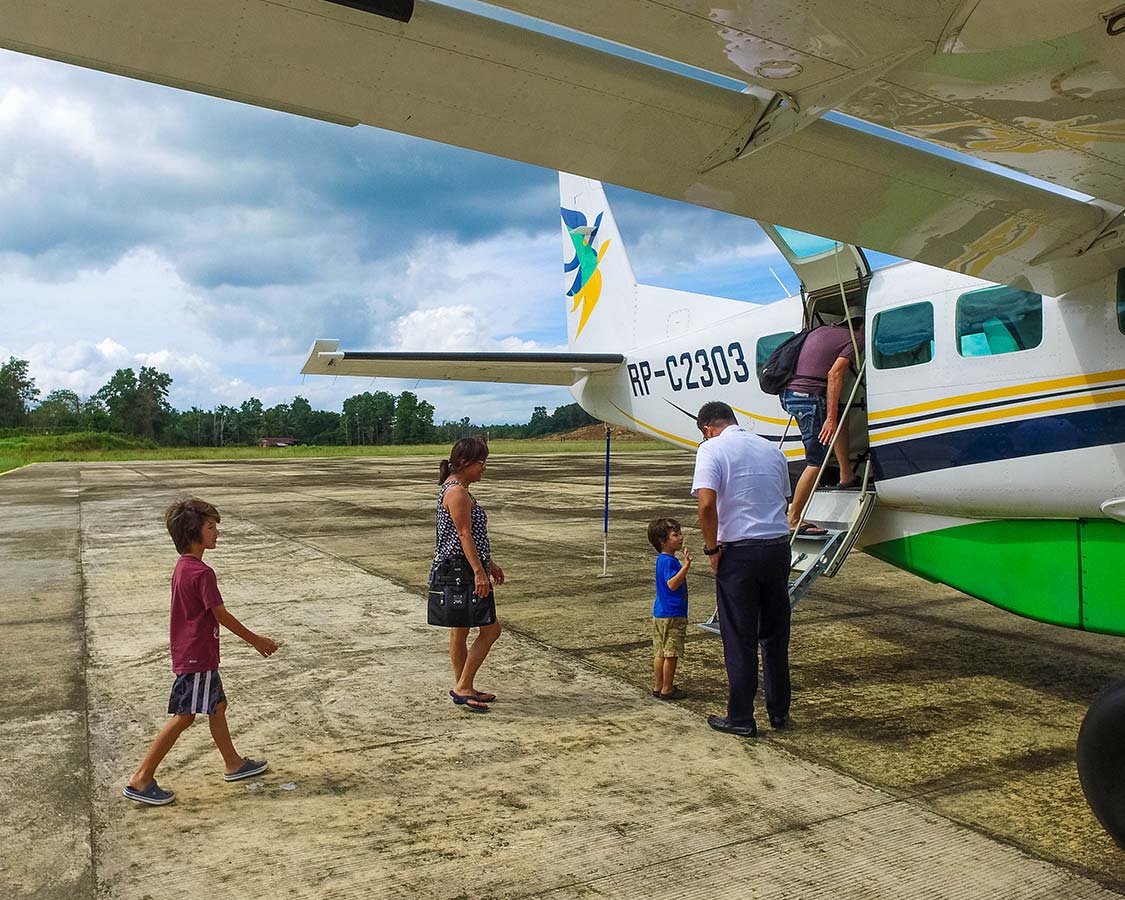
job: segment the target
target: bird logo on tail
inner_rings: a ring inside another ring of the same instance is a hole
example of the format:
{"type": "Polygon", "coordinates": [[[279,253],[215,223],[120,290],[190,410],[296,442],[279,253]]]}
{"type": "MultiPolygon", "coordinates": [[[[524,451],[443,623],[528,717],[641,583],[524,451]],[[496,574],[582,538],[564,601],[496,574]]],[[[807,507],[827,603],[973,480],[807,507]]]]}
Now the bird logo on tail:
{"type": "Polygon", "coordinates": [[[566,295],[575,299],[570,312],[575,312],[581,304],[581,311],[575,338],[579,336],[598,302],[602,286],[602,275],[598,267],[609,245],[609,240],[604,241],[600,247],[596,247],[596,238],[604,213],[599,213],[592,225],[588,224],[585,214],[576,210],[572,210],[562,207],[561,214],[575,251],[575,257],[564,264],[564,272],[576,271],[573,283],[566,295]]]}

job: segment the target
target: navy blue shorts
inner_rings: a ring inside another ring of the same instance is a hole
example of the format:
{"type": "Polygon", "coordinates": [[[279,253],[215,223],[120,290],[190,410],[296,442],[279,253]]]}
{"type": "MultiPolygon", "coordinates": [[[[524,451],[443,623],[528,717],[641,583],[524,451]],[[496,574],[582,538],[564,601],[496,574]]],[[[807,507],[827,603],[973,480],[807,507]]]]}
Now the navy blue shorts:
{"type": "Polygon", "coordinates": [[[169,715],[213,715],[218,704],[227,701],[220,675],[218,670],[180,674],[176,676],[170,695],[168,709],[169,715]]]}

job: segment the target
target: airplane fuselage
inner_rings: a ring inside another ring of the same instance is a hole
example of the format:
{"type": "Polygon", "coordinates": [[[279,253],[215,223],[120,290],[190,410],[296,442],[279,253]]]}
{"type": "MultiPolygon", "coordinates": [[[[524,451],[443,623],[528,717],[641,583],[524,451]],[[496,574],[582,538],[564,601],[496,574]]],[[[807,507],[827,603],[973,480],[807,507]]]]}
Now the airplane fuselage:
{"type": "MultiPolygon", "coordinates": [[[[879,504],[859,543],[869,553],[1022,614],[1071,627],[1125,633],[1125,620],[1115,574],[1125,552],[1125,527],[1118,522],[1125,493],[1125,301],[1117,278],[1107,278],[1054,298],[1000,287],[973,277],[905,261],[874,273],[866,292],[865,331],[866,389],[849,422],[852,449],[870,448],[879,504]]],[[[619,371],[590,376],[572,387],[573,395],[592,414],[689,449],[698,445],[694,414],[705,401],[719,398],[734,406],[744,426],[779,444],[789,459],[803,459],[800,437],[776,398],[760,390],[756,371],[779,341],[802,327],[802,298],[790,298],[681,333],[669,312],[668,330],[676,335],[629,351],[619,371]]]]}

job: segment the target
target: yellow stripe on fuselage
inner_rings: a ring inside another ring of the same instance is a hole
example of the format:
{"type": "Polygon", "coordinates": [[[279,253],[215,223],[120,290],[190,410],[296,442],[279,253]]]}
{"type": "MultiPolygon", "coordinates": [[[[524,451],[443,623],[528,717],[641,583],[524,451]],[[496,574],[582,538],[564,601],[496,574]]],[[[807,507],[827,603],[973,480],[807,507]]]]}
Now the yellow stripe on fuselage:
{"type": "Polygon", "coordinates": [[[634,417],[615,404],[611,402],[615,409],[627,418],[652,432],[661,436],[677,442],[694,448],[698,448],[700,442],[691,441],[657,428],[634,417]]]}
{"type": "Polygon", "coordinates": [[[1029,383],[992,390],[960,395],[881,411],[871,411],[868,415],[869,422],[898,417],[915,413],[941,409],[946,407],[1015,396],[1022,394],[1086,385],[1094,385],[1121,379],[1125,379],[1125,369],[1029,383]]]}
{"type": "Polygon", "coordinates": [[[789,423],[790,418],[783,419],[766,417],[732,406],[731,408],[737,413],[747,416],[748,418],[767,423],[785,426],[789,423]]]}
{"type": "MultiPolygon", "coordinates": [[[[699,443],[682,438],[678,436],[655,427],[627,413],[616,404],[611,402],[615,409],[631,421],[643,427],[656,434],[671,440],[698,449],[699,443]]],[[[795,450],[782,451],[787,458],[790,458],[803,455],[804,452],[803,447],[795,450]]]]}
{"type": "Polygon", "coordinates": [[[996,409],[928,422],[892,430],[871,436],[871,443],[880,443],[899,438],[955,427],[1058,410],[1084,407],[1098,404],[1125,400],[1125,391],[1113,391],[1095,395],[1059,398],[1023,404],[1002,409],[996,409]]]}
{"type": "MultiPolygon", "coordinates": [[[[739,408],[731,406],[734,411],[755,420],[777,425],[788,426],[792,418],[780,419],[772,418],[761,416],[739,408]]],[[[789,458],[796,458],[804,455],[803,445],[801,448],[790,450],[783,450],[783,455],[789,458]]],[[[800,437],[799,432],[795,432],[798,441],[800,437]]]]}

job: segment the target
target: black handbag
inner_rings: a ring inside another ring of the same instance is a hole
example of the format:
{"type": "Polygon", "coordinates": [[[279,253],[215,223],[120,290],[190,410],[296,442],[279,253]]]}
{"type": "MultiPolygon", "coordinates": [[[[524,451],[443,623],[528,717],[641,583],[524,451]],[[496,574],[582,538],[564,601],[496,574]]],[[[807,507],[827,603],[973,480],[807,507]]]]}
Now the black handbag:
{"type": "Polygon", "coordinates": [[[495,605],[492,592],[485,598],[477,597],[474,592],[475,578],[467,559],[463,557],[454,557],[439,563],[430,580],[428,597],[427,618],[428,624],[443,627],[468,628],[495,623],[495,605]]]}

